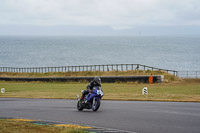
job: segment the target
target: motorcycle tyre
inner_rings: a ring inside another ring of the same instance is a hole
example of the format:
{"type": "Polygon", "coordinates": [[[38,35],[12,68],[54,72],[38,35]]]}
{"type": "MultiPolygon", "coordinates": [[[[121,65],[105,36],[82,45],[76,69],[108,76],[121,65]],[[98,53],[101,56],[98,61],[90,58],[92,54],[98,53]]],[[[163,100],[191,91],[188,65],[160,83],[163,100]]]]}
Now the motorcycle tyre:
{"type": "Polygon", "coordinates": [[[96,107],[94,109],[92,104],[92,109],[94,112],[98,110],[100,106],[100,99],[98,99],[94,102],[96,102],[96,107]]]}
{"type": "Polygon", "coordinates": [[[78,101],[77,103],[77,107],[78,111],[82,111],[84,109],[81,105],[80,107],[80,102],[82,101],[78,101]]]}

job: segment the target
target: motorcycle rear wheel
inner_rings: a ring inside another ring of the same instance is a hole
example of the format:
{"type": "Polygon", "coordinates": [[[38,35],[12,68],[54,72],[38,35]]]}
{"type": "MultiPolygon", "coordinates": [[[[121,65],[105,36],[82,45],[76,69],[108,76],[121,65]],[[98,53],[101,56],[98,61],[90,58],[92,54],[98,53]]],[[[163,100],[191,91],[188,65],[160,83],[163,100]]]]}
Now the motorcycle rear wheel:
{"type": "Polygon", "coordinates": [[[84,108],[82,106],[81,101],[78,101],[77,103],[77,107],[78,111],[82,111],[84,108]]]}

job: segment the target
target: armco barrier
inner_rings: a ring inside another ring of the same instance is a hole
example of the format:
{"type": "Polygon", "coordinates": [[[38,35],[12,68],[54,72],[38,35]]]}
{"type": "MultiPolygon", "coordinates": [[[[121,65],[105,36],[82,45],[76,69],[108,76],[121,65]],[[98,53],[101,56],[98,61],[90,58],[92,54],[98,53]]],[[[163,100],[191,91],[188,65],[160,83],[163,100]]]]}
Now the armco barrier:
{"type": "MultiPolygon", "coordinates": [[[[4,77],[0,77],[0,80],[7,81],[24,81],[29,82],[34,81],[51,82],[55,81],[58,82],[76,82],[85,81],[89,82],[89,81],[93,80],[94,77],[56,77],[40,78],[35,77],[23,78],[20,77],[16,78],[4,77]]],[[[145,83],[149,83],[149,77],[151,76],[103,76],[101,77],[102,83],[106,83],[121,82],[136,82],[145,83]]],[[[162,83],[164,79],[164,76],[162,75],[154,75],[153,78],[153,83],[162,83]]]]}

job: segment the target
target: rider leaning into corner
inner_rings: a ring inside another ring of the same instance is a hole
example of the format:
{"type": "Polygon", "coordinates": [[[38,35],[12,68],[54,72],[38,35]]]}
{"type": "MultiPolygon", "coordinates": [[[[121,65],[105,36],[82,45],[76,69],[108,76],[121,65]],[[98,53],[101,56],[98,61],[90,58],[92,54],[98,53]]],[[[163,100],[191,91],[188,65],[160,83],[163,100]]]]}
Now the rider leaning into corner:
{"type": "MultiPolygon", "coordinates": [[[[93,89],[93,87],[98,86],[102,87],[101,86],[101,78],[99,77],[93,77],[95,78],[91,81],[90,82],[86,88],[87,88],[87,89],[83,91],[81,99],[82,100],[85,96],[86,95],[89,93],[91,93],[93,89]]],[[[87,99],[85,102],[87,103],[87,99]]]]}

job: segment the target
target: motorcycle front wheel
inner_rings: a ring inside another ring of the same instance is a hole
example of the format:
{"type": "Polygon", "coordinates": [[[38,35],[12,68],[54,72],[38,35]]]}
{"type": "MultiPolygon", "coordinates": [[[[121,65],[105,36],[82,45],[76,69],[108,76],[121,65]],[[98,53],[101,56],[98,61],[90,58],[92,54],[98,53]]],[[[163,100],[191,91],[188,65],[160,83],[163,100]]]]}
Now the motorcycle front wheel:
{"type": "Polygon", "coordinates": [[[92,108],[93,111],[97,111],[99,109],[100,105],[100,99],[96,99],[96,101],[94,97],[93,99],[92,108]]]}

